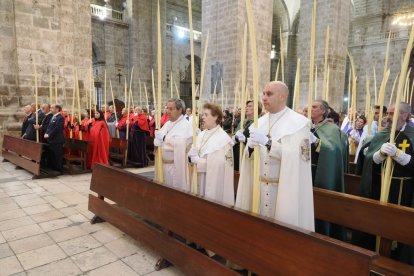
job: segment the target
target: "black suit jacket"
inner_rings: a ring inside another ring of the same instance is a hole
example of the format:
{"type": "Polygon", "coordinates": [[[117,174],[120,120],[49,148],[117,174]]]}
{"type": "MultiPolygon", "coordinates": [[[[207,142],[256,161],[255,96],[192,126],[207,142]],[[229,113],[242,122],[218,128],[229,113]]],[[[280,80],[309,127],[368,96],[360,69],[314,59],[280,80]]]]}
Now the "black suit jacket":
{"type": "Polygon", "coordinates": [[[54,114],[50,113],[44,117],[41,123],[41,129],[43,134],[45,134],[48,128],[50,122],[53,116],[53,115],[54,114]]]}
{"type": "Polygon", "coordinates": [[[28,121],[30,118],[34,113],[32,113],[30,114],[24,118],[22,125],[21,135],[22,137],[25,133],[28,125],[28,121]]]}
{"type": "MultiPolygon", "coordinates": [[[[36,131],[33,125],[36,124],[36,113],[32,113],[32,114],[28,120],[27,121],[27,129],[26,127],[24,138],[26,139],[35,141],[36,139],[36,131]]],[[[40,109],[37,111],[38,115],[38,120],[39,124],[40,124],[44,117],[44,114],[40,109]]]]}
{"type": "Polygon", "coordinates": [[[63,132],[64,126],[64,120],[63,115],[59,114],[56,116],[52,117],[49,124],[45,134],[48,134],[49,137],[47,138],[49,144],[59,143],[64,144],[65,140],[63,132]]]}

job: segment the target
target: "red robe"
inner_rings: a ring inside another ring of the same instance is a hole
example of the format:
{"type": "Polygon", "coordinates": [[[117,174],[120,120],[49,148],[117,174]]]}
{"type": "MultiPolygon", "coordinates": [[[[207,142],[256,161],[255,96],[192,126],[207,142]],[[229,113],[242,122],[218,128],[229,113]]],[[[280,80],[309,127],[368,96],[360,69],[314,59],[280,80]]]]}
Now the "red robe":
{"type": "Polygon", "coordinates": [[[153,116],[149,123],[150,135],[152,137],[154,137],[154,133],[156,128],[155,116],[154,118],[153,116]]]}
{"type": "Polygon", "coordinates": [[[109,149],[110,137],[108,128],[105,121],[101,120],[102,121],[97,121],[93,122],[89,134],[88,148],[87,155],[87,167],[93,170],[94,163],[108,164],[109,154],[109,149]]]}
{"type": "MultiPolygon", "coordinates": [[[[64,128],[64,137],[66,138],[70,138],[70,134],[71,130],[69,127],[69,123],[72,123],[72,117],[71,115],[67,115],[69,116],[65,117],[64,128]]],[[[79,139],[79,127],[77,122],[75,121],[77,120],[73,120],[73,124],[74,128],[72,130],[72,139],[79,139]]]]}
{"type": "Polygon", "coordinates": [[[120,130],[125,127],[126,127],[126,122],[128,118],[127,115],[124,115],[123,117],[119,119],[117,129],[120,130]]]}
{"type": "Polygon", "coordinates": [[[137,124],[141,130],[145,131],[149,131],[149,127],[148,120],[147,116],[144,114],[139,114],[133,117],[132,118],[132,124],[137,124]]]}
{"type": "Polygon", "coordinates": [[[169,119],[167,113],[166,113],[162,115],[161,120],[161,128],[167,121],[168,123],[169,119]]]}
{"type": "MultiPolygon", "coordinates": [[[[120,139],[125,140],[126,140],[126,136],[127,128],[126,122],[129,116],[125,115],[119,120],[117,128],[119,131],[119,133],[120,139]]],[[[128,127],[131,128],[131,122],[128,127]]],[[[130,122],[132,118],[133,117],[130,117],[130,122]]]]}
{"type": "Polygon", "coordinates": [[[84,119],[82,122],[82,140],[85,141],[89,141],[90,130],[89,127],[88,128],[90,121],[91,123],[95,122],[95,120],[94,118],[90,120],[88,119],[84,119]]]}
{"type": "Polygon", "coordinates": [[[105,116],[105,120],[107,120],[111,115],[112,114],[108,111],[106,111],[104,115],[105,116]]]}

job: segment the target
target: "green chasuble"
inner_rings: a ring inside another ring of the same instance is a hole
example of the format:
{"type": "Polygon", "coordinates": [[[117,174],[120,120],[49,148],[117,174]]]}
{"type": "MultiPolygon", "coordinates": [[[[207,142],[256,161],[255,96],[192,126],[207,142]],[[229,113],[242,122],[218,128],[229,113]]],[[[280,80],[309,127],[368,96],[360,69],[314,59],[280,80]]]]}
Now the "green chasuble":
{"type": "MultiPolygon", "coordinates": [[[[398,148],[411,155],[411,161],[405,166],[395,163],[394,171],[390,189],[389,200],[390,203],[398,204],[398,201],[401,200],[400,204],[404,206],[414,207],[414,198],[413,188],[414,182],[413,180],[414,174],[412,169],[414,164],[414,128],[407,125],[402,132],[397,132],[395,141],[398,148]],[[398,177],[409,177],[405,180],[401,181],[398,177]],[[401,195],[399,193],[401,186],[401,195]]],[[[386,128],[375,135],[368,146],[363,163],[360,191],[361,196],[374,199],[379,200],[381,189],[381,164],[378,165],[373,162],[373,155],[380,149],[383,144],[389,142],[390,134],[390,129],[386,128]]],[[[414,247],[398,243],[397,248],[391,252],[391,257],[400,261],[414,265],[414,247]]],[[[353,237],[353,243],[359,246],[374,250],[375,246],[375,236],[366,234],[354,230],[353,237]]]]}
{"type": "MultiPolygon", "coordinates": [[[[311,149],[313,186],[320,188],[341,192],[345,192],[344,185],[344,174],[347,169],[348,151],[348,141],[345,133],[344,133],[334,124],[325,120],[311,129],[311,130],[314,135],[320,139],[319,145],[312,144],[311,149]]],[[[317,219],[315,221],[315,231],[339,240],[344,240],[344,230],[342,226],[317,219]]]]}
{"type": "MultiPolygon", "coordinates": [[[[369,144],[368,149],[363,160],[363,164],[360,191],[361,196],[369,198],[374,198],[372,197],[373,165],[373,157],[374,153],[380,150],[381,146],[385,143],[389,142],[390,134],[390,128],[385,128],[374,136],[369,144]]],[[[404,130],[403,133],[407,136],[410,141],[411,145],[414,145],[414,128],[407,125],[404,130]]]]}
{"type": "Polygon", "coordinates": [[[340,130],[338,126],[325,120],[316,126],[312,131],[316,137],[320,138],[320,144],[318,148],[312,147],[312,155],[313,179],[314,177],[313,185],[316,187],[340,192],[344,192],[344,174],[347,170],[348,156],[348,141],[345,133],[340,130]]]}

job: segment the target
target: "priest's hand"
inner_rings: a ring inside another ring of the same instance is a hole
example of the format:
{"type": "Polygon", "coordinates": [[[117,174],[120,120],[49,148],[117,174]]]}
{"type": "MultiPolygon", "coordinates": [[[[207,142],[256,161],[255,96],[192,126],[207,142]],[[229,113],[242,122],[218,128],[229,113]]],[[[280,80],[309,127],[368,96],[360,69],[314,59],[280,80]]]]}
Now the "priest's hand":
{"type": "Polygon", "coordinates": [[[269,140],[269,139],[262,130],[259,129],[254,127],[251,127],[250,130],[250,139],[251,143],[258,145],[266,145],[269,140]]]}
{"type": "Polygon", "coordinates": [[[393,144],[389,143],[385,143],[381,146],[380,153],[383,153],[381,154],[386,155],[391,157],[395,156],[397,151],[397,147],[393,144]]]}
{"type": "Polygon", "coordinates": [[[163,142],[163,140],[160,140],[156,138],[154,140],[154,145],[155,147],[159,147],[162,146],[163,142]]]}
{"type": "Polygon", "coordinates": [[[247,141],[247,147],[252,148],[250,149],[254,149],[255,146],[260,145],[257,143],[252,141],[251,138],[248,138],[247,141]]]}
{"type": "Polygon", "coordinates": [[[242,130],[238,130],[235,135],[238,141],[241,142],[245,143],[246,142],[246,138],[245,135],[244,135],[242,130]]]}
{"type": "Polygon", "coordinates": [[[387,155],[384,155],[379,149],[378,151],[374,153],[373,158],[373,162],[377,164],[381,164],[387,157],[387,155]]]}
{"type": "Polygon", "coordinates": [[[193,148],[191,148],[187,155],[191,163],[198,163],[198,162],[200,159],[199,155],[195,149],[193,148]]]}
{"type": "Polygon", "coordinates": [[[403,166],[405,166],[409,163],[411,159],[411,155],[407,154],[401,150],[399,149],[397,149],[396,155],[393,157],[392,158],[398,163],[403,166]]]}
{"type": "Polygon", "coordinates": [[[320,142],[319,141],[319,139],[314,135],[315,134],[311,132],[310,135],[310,143],[312,144],[320,142]]]}
{"type": "Polygon", "coordinates": [[[165,137],[164,133],[159,130],[155,130],[154,135],[155,135],[155,139],[157,139],[163,141],[164,141],[165,137]]]}

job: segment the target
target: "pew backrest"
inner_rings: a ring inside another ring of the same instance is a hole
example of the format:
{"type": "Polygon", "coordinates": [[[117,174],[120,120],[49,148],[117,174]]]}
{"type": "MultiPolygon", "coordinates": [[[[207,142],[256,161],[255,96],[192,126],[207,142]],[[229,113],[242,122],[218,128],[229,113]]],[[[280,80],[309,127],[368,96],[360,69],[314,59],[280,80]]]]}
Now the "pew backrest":
{"type": "Polygon", "coordinates": [[[74,139],[66,139],[65,141],[64,148],[66,148],[70,150],[78,151],[82,153],[86,153],[88,145],[88,142],[86,141],[74,139]]]}
{"type": "Polygon", "coordinates": [[[362,231],[371,234],[380,236],[391,240],[395,240],[410,245],[414,245],[414,237],[413,233],[414,225],[414,209],[393,204],[378,202],[380,201],[360,197],[348,194],[331,191],[318,188],[314,188],[314,203],[315,217],[319,219],[338,224],[356,230],[362,231]]]}
{"type": "Polygon", "coordinates": [[[2,154],[3,158],[22,168],[23,168],[35,175],[40,175],[40,163],[42,155],[43,148],[43,144],[28,140],[7,135],[4,135],[2,147],[2,154]]]}
{"type": "MultiPolygon", "coordinates": [[[[142,219],[158,225],[186,239],[194,242],[243,267],[260,275],[317,275],[321,274],[332,275],[339,272],[349,275],[365,275],[369,273],[372,261],[379,257],[376,253],[335,240],[328,237],[271,221],[255,215],[210,201],[157,184],[151,180],[116,168],[97,164],[94,168],[90,189],[99,196],[89,195],[89,210],[110,222],[116,220],[120,224],[128,219],[119,215],[110,217],[111,209],[116,208],[116,210],[126,209],[136,214],[142,219]],[[104,197],[116,203],[117,207],[113,207],[103,199],[104,197]]],[[[199,267],[200,275],[208,275],[210,271],[208,267],[199,267]]],[[[188,272],[188,266],[177,267],[188,272]]]]}
{"type": "Polygon", "coordinates": [[[118,138],[111,138],[110,143],[110,148],[119,149],[125,151],[128,147],[128,141],[118,138]]]}

